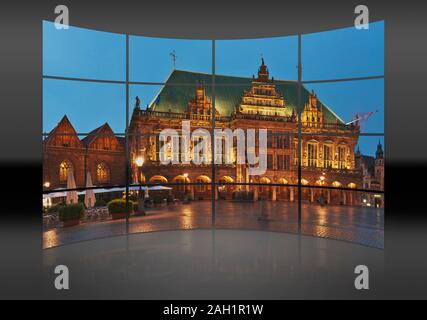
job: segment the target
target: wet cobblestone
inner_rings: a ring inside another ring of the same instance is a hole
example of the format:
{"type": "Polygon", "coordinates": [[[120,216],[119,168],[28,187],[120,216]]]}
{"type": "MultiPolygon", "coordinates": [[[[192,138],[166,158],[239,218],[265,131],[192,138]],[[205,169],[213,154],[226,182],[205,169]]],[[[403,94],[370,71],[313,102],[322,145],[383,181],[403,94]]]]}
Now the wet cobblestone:
{"type": "MultiPolygon", "coordinates": [[[[384,210],[366,207],[330,206],[324,206],[302,203],[302,234],[347,241],[382,249],[384,248],[384,210]]],[[[267,201],[252,203],[224,201],[216,201],[215,206],[215,227],[219,229],[243,229],[294,233],[298,233],[298,207],[296,203],[267,201]]],[[[197,201],[190,204],[180,204],[146,210],[148,215],[140,217],[131,217],[129,221],[129,232],[134,233],[173,230],[207,229],[212,227],[212,203],[208,201],[197,201]]],[[[43,237],[43,247],[47,248],[87,240],[126,234],[126,225],[125,220],[110,220],[101,222],[86,222],[74,227],[45,230],[43,237]]]]}

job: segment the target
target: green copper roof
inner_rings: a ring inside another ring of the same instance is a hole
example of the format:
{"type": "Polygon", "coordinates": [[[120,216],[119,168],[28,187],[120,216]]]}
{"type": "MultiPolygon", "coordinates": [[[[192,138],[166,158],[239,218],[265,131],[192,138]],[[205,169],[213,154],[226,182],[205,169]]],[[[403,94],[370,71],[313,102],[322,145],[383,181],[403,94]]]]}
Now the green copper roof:
{"type": "MultiPolygon", "coordinates": [[[[170,112],[182,113],[186,112],[188,103],[195,95],[195,87],[200,80],[205,84],[206,96],[212,96],[212,89],[210,85],[212,82],[212,75],[179,70],[174,70],[169,77],[159,93],[159,100],[156,96],[148,107],[160,112],[170,112]],[[194,82],[194,86],[188,85],[194,82]]],[[[248,78],[220,75],[215,75],[215,106],[217,111],[223,116],[229,116],[234,112],[235,108],[241,101],[244,90],[250,90],[252,79],[248,78]]],[[[289,115],[292,114],[292,109],[296,110],[298,100],[297,89],[297,82],[293,81],[287,81],[275,80],[276,88],[284,95],[285,105],[289,111],[289,115]]],[[[326,122],[329,123],[343,122],[333,111],[322,103],[318,98],[318,107],[323,107],[326,122]]],[[[308,101],[309,92],[304,86],[302,89],[302,106],[308,101]]]]}

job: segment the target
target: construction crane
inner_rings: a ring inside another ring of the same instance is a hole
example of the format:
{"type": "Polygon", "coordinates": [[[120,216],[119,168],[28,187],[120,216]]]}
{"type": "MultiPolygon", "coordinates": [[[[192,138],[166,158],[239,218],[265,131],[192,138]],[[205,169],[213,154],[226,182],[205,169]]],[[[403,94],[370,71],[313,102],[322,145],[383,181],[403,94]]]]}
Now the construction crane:
{"type": "Polygon", "coordinates": [[[366,121],[374,114],[378,112],[378,110],[373,111],[357,114],[355,116],[352,120],[345,124],[348,125],[357,122],[358,122],[359,125],[361,121],[366,121]]]}
{"type": "Polygon", "coordinates": [[[173,62],[173,70],[177,69],[176,68],[176,62],[177,56],[175,50],[174,50],[170,53],[169,53],[172,58],[173,62]]]}

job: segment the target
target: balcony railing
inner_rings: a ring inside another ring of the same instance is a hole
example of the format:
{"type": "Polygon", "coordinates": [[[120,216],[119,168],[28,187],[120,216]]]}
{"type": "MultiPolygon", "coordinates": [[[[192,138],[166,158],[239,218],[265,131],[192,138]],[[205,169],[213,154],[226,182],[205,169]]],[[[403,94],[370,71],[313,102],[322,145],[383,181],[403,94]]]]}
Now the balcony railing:
{"type": "MultiPolygon", "coordinates": [[[[235,119],[240,120],[252,120],[263,121],[286,122],[295,122],[295,117],[291,116],[266,115],[260,114],[250,114],[234,113],[230,116],[223,116],[215,115],[215,121],[228,122],[235,119]]],[[[152,118],[163,118],[185,120],[196,120],[211,121],[212,117],[210,116],[186,113],[168,112],[163,112],[147,110],[140,110],[138,116],[152,118]]],[[[352,124],[349,125],[341,123],[322,123],[302,122],[301,124],[303,129],[333,130],[344,130],[356,133],[360,130],[359,126],[352,124]]]]}
{"type": "MultiPolygon", "coordinates": [[[[211,121],[212,117],[210,116],[194,114],[184,113],[168,112],[164,112],[145,110],[140,110],[139,112],[139,116],[143,117],[154,118],[166,118],[170,119],[189,120],[196,120],[211,121]]],[[[215,121],[230,121],[231,119],[230,117],[218,116],[219,115],[215,116],[215,121]]]]}
{"type": "Polygon", "coordinates": [[[318,123],[306,122],[302,122],[301,124],[304,130],[305,129],[310,128],[317,129],[338,130],[342,130],[359,131],[359,126],[352,124],[349,125],[341,123],[318,123]]]}
{"type": "Polygon", "coordinates": [[[307,166],[301,166],[302,170],[316,172],[322,173],[324,172],[329,173],[327,172],[334,173],[339,173],[346,174],[357,175],[361,174],[360,170],[355,169],[337,168],[327,167],[307,166]]]}
{"type": "Polygon", "coordinates": [[[268,121],[283,122],[294,122],[294,118],[291,116],[283,116],[273,115],[253,114],[248,114],[236,113],[231,116],[232,119],[254,120],[268,121]]]}

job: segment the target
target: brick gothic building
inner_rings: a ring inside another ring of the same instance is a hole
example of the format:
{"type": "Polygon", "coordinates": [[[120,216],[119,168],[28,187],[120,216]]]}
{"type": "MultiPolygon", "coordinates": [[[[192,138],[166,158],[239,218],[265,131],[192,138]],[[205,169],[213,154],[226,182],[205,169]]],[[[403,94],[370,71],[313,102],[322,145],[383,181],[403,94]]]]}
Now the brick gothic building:
{"type": "Polygon", "coordinates": [[[124,138],[116,137],[107,123],[92,131],[84,139],[79,139],[74,128],[65,115],[50,134],[43,142],[43,182],[49,182],[51,188],[66,187],[67,182],[68,170],[72,169],[74,174],[77,187],[85,186],[86,182],[86,172],[90,172],[93,183],[95,185],[124,184],[125,178],[125,165],[126,163],[124,138]]]}
{"type": "MultiPolygon", "coordinates": [[[[158,137],[159,132],[166,128],[175,129],[179,134],[184,120],[190,121],[191,130],[204,128],[210,131],[212,126],[211,75],[175,70],[171,74],[156,99],[143,110],[137,97],[129,128],[131,182],[167,183],[211,182],[213,178],[221,182],[258,182],[267,184],[261,187],[224,185],[215,190],[216,198],[230,199],[233,190],[249,189],[262,199],[296,201],[298,188],[286,185],[297,184],[297,132],[298,128],[296,107],[298,99],[297,83],[292,81],[278,81],[270,78],[268,69],[263,60],[256,77],[246,78],[219,75],[215,76],[215,128],[268,129],[267,150],[267,172],[261,176],[248,176],[246,166],[236,164],[234,151],[233,163],[216,165],[216,176],[212,177],[211,165],[179,164],[162,165],[159,160],[161,148],[158,137]],[[145,160],[140,169],[136,164],[137,157],[145,160]],[[195,82],[195,86],[178,84],[195,82]],[[278,184],[281,186],[269,186],[269,184],[278,184]]],[[[354,150],[358,140],[359,128],[357,124],[346,125],[336,114],[319,100],[314,92],[308,92],[303,86],[301,103],[305,104],[301,119],[302,133],[302,184],[355,188],[363,187],[362,167],[356,165],[354,150]]],[[[58,137],[55,133],[76,133],[65,116],[44,142],[44,180],[50,182],[52,188],[66,184],[66,167],[74,167],[77,185],[84,186],[85,172],[90,171],[95,184],[123,184],[125,179],[125,153],[123,141],[115,136],[89,136],[81,140],[74,136],[58,137]]],[[[354,192],[329,189],[303,188],[302,200],[315,201],[321,194],[328,203],[343,204],[359,204],[362,197],[354,192]]],[[[196,198],[209,198],[212,186],[207,185],[184,185],[174,186],[175,195],[191,194],[196,198]]],[[[105,124],[91,133],[111,133],[109,126],[105,124]]],[[[191,142],[187,152],[189,157],[195,142],[191,142]]],[[[184,154],[166,156],[181,159],[184,154]]]]}

